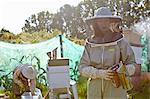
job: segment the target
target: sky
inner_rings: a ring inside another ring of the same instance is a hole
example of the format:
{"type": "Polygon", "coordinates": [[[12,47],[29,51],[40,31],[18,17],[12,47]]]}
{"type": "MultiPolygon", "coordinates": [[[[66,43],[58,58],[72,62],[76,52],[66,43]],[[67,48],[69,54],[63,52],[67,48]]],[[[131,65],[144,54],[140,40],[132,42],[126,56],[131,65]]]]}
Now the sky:
{"type": "Polygon", "coordinates": [[[44,11],[48,11],[52,13],[56,13],[59,9],[61,7],[65,4],[69,4],[73,6],[75,6],[83,0],[1,0],[0,7],[0,31],[3,28],[8,29],[9,31],[14,33],[17,34],[21,32],[21,28],[24,26],[25,20],[33,14],[37,14],[39,12],[44,11]]]}

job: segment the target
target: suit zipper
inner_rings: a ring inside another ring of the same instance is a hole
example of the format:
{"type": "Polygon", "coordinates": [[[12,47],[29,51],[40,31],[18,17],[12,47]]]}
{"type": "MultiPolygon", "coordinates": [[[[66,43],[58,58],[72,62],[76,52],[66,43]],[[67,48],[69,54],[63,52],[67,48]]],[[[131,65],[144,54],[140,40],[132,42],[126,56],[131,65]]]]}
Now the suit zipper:
{"type": "MultiPolygon", "coordinates": [[[[102,99],[104,98],[104,79],[102,79],[102,88],[101,86],[102,90],[101,88],[102,94],[102,99]]],[[[102,68],[104,64],[104,62],[103,64],[104,60],[104,46],[102,46],[102,68]]]]}

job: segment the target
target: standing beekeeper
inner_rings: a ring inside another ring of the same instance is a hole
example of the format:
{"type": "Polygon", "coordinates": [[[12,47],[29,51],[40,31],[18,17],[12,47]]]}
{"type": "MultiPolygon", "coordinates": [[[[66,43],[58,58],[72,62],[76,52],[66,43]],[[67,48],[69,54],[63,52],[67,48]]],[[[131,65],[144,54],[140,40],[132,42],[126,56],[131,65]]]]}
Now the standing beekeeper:
{"type": "Polygon", "coordinates": [[[94,16],[85,20],[86,22],[89,26],[93,33],[93,35],[89,38],[86,41],[85,49],[80,62],[79,67],[79,71],[81,75],[89,78],[88,82],[87,95],[87,99],[127,99],[126,95],[127,95],[126,91],[122,87],[117,85],[117,87],[112,84],[112,80],[114,80],[114,70],[110,69],[113,66],[117,66],[120,62],[121,61],[126,65],[126,69],[128,73],[129,76],[134,74],[135,70],[135,59],[134,54],[129,44],[122,34],[122,18],[119,16],[114,16],[108,7],[100,7],[96,12],[94,16]]]}

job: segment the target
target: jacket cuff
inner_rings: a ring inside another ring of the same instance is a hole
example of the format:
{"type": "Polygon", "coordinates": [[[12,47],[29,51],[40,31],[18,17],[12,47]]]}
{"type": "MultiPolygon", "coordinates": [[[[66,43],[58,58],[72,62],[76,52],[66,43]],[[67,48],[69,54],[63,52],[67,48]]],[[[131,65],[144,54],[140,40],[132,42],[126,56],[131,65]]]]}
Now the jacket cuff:
{"type": "Polygon", "coordinates": [[[96,68],[89,66],[82,68],[82,70],[80,71],[83,76],[88,77],[93,79],[100,78],[98,77],[99,75],[98,76],[99,72],[96,68]]]}
{"type": "Polygon", "coordinates": [[[132,64],[128,64],[127,66],[126,64],[127,74],[127,75],[132,76],[135,72],[135,66],[132,64]]]}

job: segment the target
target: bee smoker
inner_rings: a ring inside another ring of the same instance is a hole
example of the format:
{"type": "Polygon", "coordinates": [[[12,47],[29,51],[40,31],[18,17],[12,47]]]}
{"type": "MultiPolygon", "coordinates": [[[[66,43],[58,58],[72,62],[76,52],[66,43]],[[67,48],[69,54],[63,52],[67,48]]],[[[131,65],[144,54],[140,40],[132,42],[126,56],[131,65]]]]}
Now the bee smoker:
{"type": "Polygon", "coordinates": [[[131,90],[133,87],[133,85],[132,85],[128,76],[126,76],[126,66],[121,62],[120,61],[120,66],[117,71],[118,73],[118,77],[119,75],[120,82],[124,90],[125,89],[127,91],[131,90]]]}

